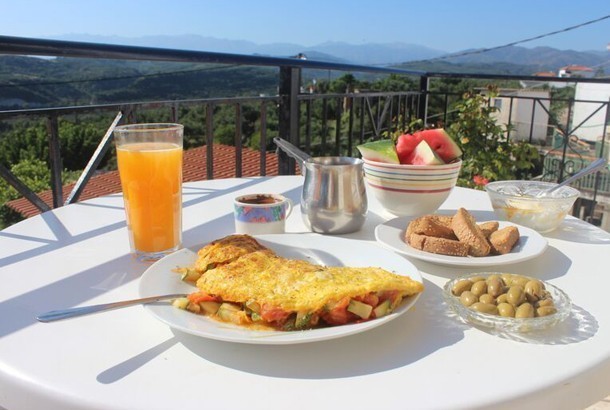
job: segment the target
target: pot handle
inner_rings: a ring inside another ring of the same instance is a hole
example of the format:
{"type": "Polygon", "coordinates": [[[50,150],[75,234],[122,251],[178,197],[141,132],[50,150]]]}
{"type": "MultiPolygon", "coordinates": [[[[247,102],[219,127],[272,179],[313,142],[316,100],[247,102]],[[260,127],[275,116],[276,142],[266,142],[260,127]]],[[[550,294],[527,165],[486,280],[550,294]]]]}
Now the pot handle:
{"type": "Polygon", "coordinates": [[[306,169],[305,165],[306,161],[312,157],[291,143],[279,137],[275,137],[273,140],[277,147],[283,151],[289,156],[298,161],[302,172],[304,175],[306,169]]]}

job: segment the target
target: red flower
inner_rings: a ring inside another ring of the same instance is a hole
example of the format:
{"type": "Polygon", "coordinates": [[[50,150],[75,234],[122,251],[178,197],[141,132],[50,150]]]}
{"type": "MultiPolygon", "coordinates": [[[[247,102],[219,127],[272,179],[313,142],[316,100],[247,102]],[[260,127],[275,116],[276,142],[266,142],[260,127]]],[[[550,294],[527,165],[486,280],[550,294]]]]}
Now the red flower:
{"type": "Polygon", "coordinates": [[[480,175],[475,175],[473,178],[473,182],[478,186],[484,186],[488,184],[489,183],[489,179],[484,177],[480,175]]]}

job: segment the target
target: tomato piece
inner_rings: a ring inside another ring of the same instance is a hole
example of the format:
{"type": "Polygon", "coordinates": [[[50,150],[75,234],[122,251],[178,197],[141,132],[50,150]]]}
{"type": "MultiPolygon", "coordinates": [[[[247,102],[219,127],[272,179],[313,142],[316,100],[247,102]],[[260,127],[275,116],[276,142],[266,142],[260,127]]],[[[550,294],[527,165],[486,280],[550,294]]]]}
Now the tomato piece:
{"type": "Polygon", "coordinates": [[[187,296],[190,302],[197,304],[201,302],[211,301],[218,302],[222,302],[222,299],[218,296],[213,296],[208,294],[204,292],[195,292],[197,293],[192,293],[187,296]]]}
{"type": "Polygon", "coordinates": [[[280,308],[273,306],[268,305],[270,304],[263,304],[260,311],[260,315],[263,320],[267,322],[274,323],[280,325],[286,322],[291,313],[284,310],[280,308]]]}
{"type": "Polygon", "coordinates": [[[347,323],[351,321],[352,322],[358,319],[358,317],[352,313],[347,310],[351,298],[345,297],[338,302],[327,311],[321,314],[322,319],[327,323],[331,325],[342,325],[347,323]]]}

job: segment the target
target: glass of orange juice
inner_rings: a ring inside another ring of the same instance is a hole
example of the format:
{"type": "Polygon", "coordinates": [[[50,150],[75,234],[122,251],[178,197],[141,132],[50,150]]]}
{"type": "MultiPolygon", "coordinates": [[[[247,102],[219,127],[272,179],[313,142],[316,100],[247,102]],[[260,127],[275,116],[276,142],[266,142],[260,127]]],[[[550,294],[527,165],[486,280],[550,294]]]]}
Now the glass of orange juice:
{"type": "Polygon", "coordinates": [[[139,261],[154,261],[180,248],[182,240],[182,167],[183,145],[183,126],[179,124],[165,123],[125,124],[114,129],[118,165],[122,188],[131,250],[139,261]]]}

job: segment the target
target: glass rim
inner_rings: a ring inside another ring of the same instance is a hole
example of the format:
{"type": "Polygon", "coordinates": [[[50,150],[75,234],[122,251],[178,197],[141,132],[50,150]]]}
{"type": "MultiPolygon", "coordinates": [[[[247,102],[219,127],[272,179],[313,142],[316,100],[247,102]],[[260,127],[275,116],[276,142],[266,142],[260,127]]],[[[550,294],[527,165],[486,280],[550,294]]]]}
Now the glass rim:
{"type": "Polygon", "coordinates": [[[115,127],[114,132],[148,132],[158,130],[162,131],[175,130],[184,130],[184,125],[176,123],[135,123],[133,124],[126,124],[115,127]]]}
{"type": "Polygon", "coordinates": [[[248,202],[244,202],[244,200],[263,197],[273,198],[279,202],[275,202],[274,205],[281,204],[288,201],[287,197],[281,194],[277,193],[253,193],[251,194],[246,194],[240,195],[234,198],[234,203],[238,205],[245,205],[250,206],[255,205],[263,205],[268,206],[274,204],[253,204],[248,202]]]}
{"type": "Polygon", "coordinates": [[[505,181],[492,181],[485,185],[485,191],[492,194],[505,199],[517,199],[522,201],[543,202],[555,202],[558,200],[570,200],[575,199],[580,196],[580,191],[572,186],[568,185],[561,187],[555,192],[565,192],[566,196],[552,196],[544,197],[522,196],[517,196],[513,194],[503,192],[500,190],[502,187],[509,186],[538,185],[547,188],[557,185],[557,183],[545,181],[521,180],[509,180],[505,181]]]}

